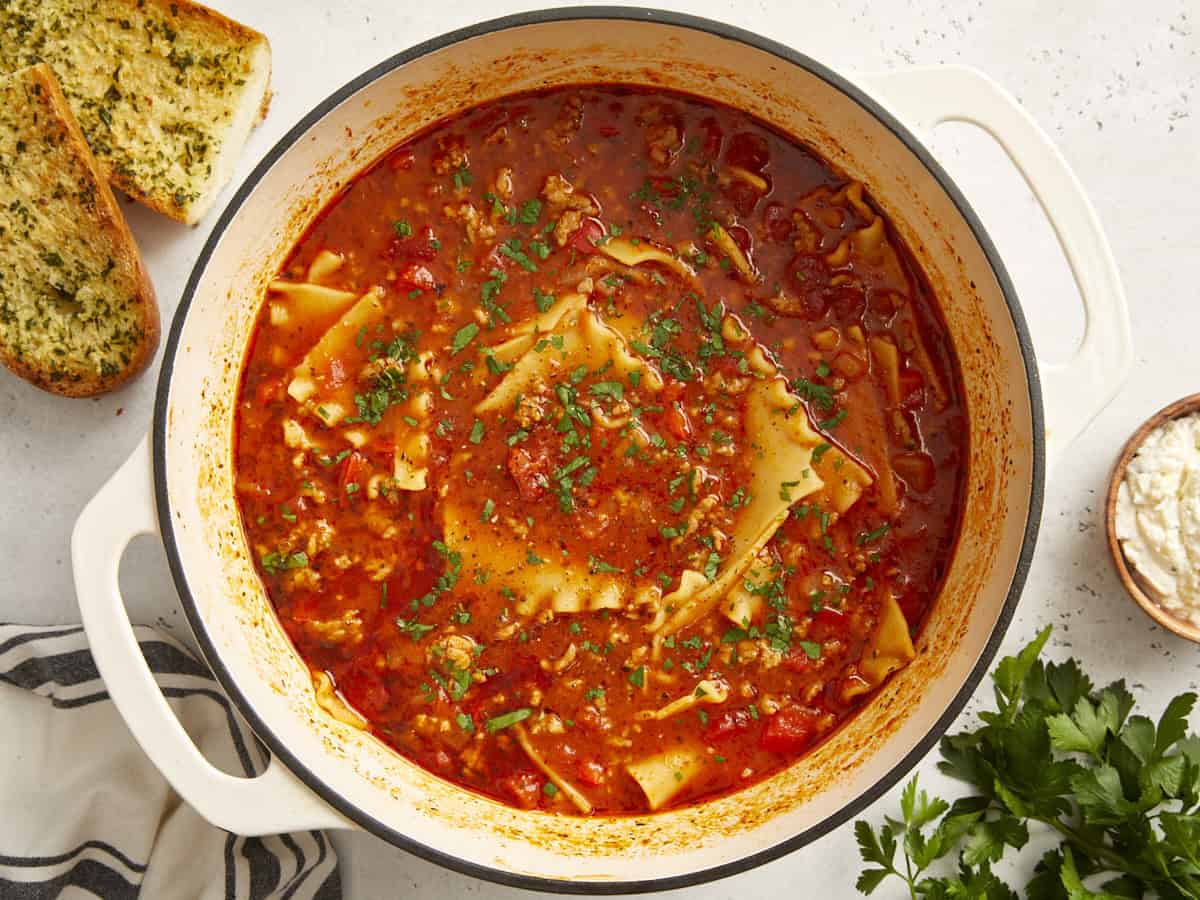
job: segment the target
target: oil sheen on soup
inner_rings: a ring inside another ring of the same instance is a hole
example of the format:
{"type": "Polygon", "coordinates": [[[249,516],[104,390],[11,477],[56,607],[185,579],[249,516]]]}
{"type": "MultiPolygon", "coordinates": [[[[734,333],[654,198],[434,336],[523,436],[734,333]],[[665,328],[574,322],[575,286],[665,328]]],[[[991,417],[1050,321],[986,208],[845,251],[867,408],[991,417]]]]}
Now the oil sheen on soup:
{"type": "Polygon", "coordinates": [[[283,626],[309,667],[321,706],[439,776],[517,807],[586,815],[658,811],[741,788],[788,766],[849,717],[889,675],[914,658],[913,637],[937,591],[956,536],[967,429],[955,360],[927,287],[863,186],[746,114],[684,95],[592,85],[507,98],[446,121],[394,149],[330,203],[292,252],[265,300],[244,370],[236,424],[237,490],[249,546],[283,626]]]}

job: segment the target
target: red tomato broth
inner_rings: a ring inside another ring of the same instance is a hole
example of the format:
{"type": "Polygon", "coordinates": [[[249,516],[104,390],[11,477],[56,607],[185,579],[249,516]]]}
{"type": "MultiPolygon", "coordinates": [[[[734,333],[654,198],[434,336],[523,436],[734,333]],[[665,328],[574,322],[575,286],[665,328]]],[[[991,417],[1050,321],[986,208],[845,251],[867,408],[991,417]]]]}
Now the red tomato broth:
{"type": "Polygon", "coordinates": [[[847,181],[806,149],[741,112],[684,95],[614,86],[588,86],[507,98],[443,122],[394,149],[330,203],[295,247],[279,278],[299,283],[323,250],[343,257],[323,284],[357,295],[379,285],[384,312],[315,377],[318,394],[354,390],[356,423],[326,427],[321,406],[289,396],[294,370],[336,317],[313,328],[285,299],[265,303],[245,362],[235,431],[237,487],[247,538],[283,626],[311,670],[328,674],[341,697],[382,741],[443,778],[517,806],[580,812],[520,744],[519,735],[600,814],[644,812],[649,798],[624,765],[673,746],[703,755],[701,764],[663,809],[748,786],[788,765],[853,715],[870,693],[848,694],[881,613],[880,590],[891,590],[914,635],[938,591],[957,533],[967,436],[954,354],[925,281],[889,227],[880,250],[829,263],[841,242],[877,217],[868,200],[846,194],[847,181]],[[644,606],[521,617],[516,596],[466,547],[445,544],[442,507],[456,497],[478,512],[481,525],[525,540],[531,568],[566,561],[670,594],[683,570],[719,555],[717,540],[736,525],[757,452],[742,428],[747,354],[715,339],[730,317],[765,351],[824,440],[877,477],[843,516],[801,498],[767,545],[771,577],[750,583],[767,602],[760,621],[732,623],[716,609],[653,646],[644,606]],[[604,371],[568,372],[500,416],[480,416],[474,407],[512,371],[482,353],[590,278],[587,308],[619,331],[640,334],[641,381],[604,371]],[[611,265],[601,248],[623,237],[668,250],[696,272],[686,279],[665,264],[611,265]],[[394,488],[396,445],[418,430],[427,437],[425,490],[394,488]],[[692,694],[705,679],[726,685],[728,697],[655,721],[635,716],[692,694]],[[899,350],[898,403],[890,399],[887,374],[868,346],[883,337],[899,350]],[[654,441],[645,445],[598,422],[630,414],[654,441]],[[754,266],[743,278],[731,252],[717,243],[715,221],[754,266]],[[895,510],[883,498],[879,471],[897,465],[895,510]],[[553,201],[552,175],[573,184],[576,208],[553,201]],[[403,412],[422,391],[430,397],[427,423],[403,412]],[[718,499],[688,535],[686,521],[710,494],[718,499]],[[438,372],[419,386],[413,365],[438,372]],[[346,438],[355,429],[368,436],[361,448],[346,438]],[[651,391],[651,369],[662,377],[662,391],[651,391]]]}

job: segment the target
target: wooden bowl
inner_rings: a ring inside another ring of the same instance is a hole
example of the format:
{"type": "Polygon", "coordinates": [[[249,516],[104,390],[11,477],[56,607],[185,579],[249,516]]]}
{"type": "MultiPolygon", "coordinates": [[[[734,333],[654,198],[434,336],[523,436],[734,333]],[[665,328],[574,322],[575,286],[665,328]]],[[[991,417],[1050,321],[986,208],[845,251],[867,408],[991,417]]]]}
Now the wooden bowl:
{"type": "Polygon", "coordinates": [[[1128,465],[1149,434],[1165,422],[1200,411],[1200,393],[1185,397],[1156,412],[1129,438],[1118,457],[1111,473],[1105,504],[1105,515],[1107,539],[1111,555],[1118,575],[1126,590],[1144,612],[1165,629],[1184,638],[1200,644],[1200,626],[1181,620],[1158,604],[1143,584],[1141,577],[1127,561],[1116,534],[1116,513],[1118,490],[1124,479],[1128,465]]]}

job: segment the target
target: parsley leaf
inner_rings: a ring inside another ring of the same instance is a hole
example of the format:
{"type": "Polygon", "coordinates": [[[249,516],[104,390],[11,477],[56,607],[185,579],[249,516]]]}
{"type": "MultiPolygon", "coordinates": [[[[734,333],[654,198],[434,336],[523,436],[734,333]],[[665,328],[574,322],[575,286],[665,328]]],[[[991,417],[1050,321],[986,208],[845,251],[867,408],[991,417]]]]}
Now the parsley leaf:
{"type": "Polygon", "coordinates": [[[459,329],[454,335],[452,339],[451,349],[452,355],[456,355],[468,346],[471,342],[479,334],[479,324],[471,322],[459,329]]]}
{"type": "Polygon", "coordinates": [[[1034,825],[1058,841],[1041,855],[1022,894],[1035,900],[1113,900],[1125,897],[1200,898],[1200,741],[1186,733],[1196,696],[1183,693],[1170,701],[1157,723],[1133,712],[1134,700],[1122,681],[1097,689],[1074,659],[1060,664],[1039,658],[1051,631],[1048,627],[1017,655],[1001,660],[993,674],[996,709],[979,713],[980,727],[943,738],[941,772],[967,784],[971,794],[952,803],[928,796],[912,779],[901,795],[899,820],[888,818],[877,830],[865,821],[856,822],[855,834],[865,867],[857,881],[858,890],[868,895],[890,877],[904,882],[911,897],[1013,899],[1018,895],[992,871],[1011,849],[1020,851],[1027,846],[1034,825]]]}

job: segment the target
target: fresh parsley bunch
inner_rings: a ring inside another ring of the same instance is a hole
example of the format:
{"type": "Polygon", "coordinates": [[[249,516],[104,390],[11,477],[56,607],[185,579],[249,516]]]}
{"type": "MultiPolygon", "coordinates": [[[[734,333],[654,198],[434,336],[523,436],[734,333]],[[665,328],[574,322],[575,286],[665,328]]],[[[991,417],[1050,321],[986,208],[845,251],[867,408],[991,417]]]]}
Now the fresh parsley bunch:
{"type": "Polygon", "coordinates": [[[1051,829],[1059,845],[1043,854],[1022,894],[1031,900],[1116,900],[1120,898],[1200,898],[1200,740],[1187,734],[1188,718],[1197,697],[1189,692],[1173,698],[1157,723],[1132,712],[1135,702],[1121,680],[1098,691],[1073,658],[1062,664],[1042,662],[1038,657],[1051,631],[1047,628],[1016,656],[1002,659],[993,675],[997,710],[979,714],[983,726],[942,739],[940,771],[971,786],[972,794],[949,803],[918,789],[916,777],[903,789],[900,821],[888,817],[878,831],[860,819],[854,830],[866,867],[856,884],[867,895],[892,875],[903,881],[911,898],[1007,900],[1019,896],[992,871],[1009,849],[1022,850],[1034,828],[1051,829]],[[954,874],[939,875],[951,866],[934,864],[948,858],[958,860],[954,874]]]}

